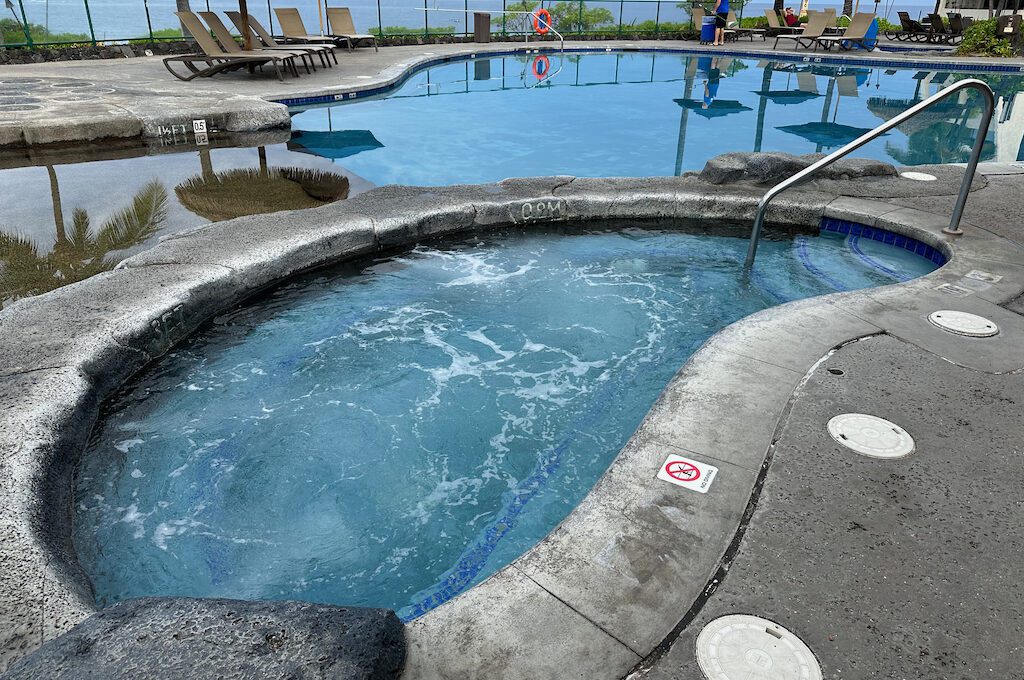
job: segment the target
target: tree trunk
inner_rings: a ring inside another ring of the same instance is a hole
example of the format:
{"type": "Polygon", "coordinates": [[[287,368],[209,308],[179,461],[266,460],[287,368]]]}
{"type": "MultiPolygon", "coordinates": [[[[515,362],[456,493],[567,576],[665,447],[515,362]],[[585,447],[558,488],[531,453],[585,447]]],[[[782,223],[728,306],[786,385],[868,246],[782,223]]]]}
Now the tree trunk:
{"type": "Polygon", "coordinates": [[[853,0],[844,0],[842,14],[852,18],[853,12],[853,0]]]}
{"type": "Polygon", "coordinates": [[[784,4],[785,4],[784,0],[774,0],[774,10],[777,14],[781,13],[784,9],[784,4]]]}
{"type": "MultiPolygon", "coordinates": [[[[176,11],[183,12],[187,12],[191,11],[189,3],[189,0],[176,0],[176,11]]],[[[183,35],[187,38],[191,38],[192,35],[182,23],[181,28],[183,35]]]]}
{"type": "Polygon", "coordinates": [[[57,177],[53,166],[49,165],[46,166],[49,177],[52,203],[57,243],[62,244],[66,242],[66,234],[58,183],[57,177]]]}

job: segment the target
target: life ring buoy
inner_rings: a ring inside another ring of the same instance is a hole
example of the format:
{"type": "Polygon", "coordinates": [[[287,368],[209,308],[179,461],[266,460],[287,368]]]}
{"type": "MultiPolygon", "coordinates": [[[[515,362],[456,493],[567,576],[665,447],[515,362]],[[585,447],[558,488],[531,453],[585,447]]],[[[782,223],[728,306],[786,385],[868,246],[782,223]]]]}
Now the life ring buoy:
{"type": "Polygon", "coordinates": [[[543,80],[550,70],[550,62],[547,56],[539,55],[533,60],[533,74],[537,80],[543,80]]]}
{"type": "Polygon", "coordinates": [[[549,32],[552,24],[550,12],[545,9],[541,9],[534,13],[534,19],[533,23],[535,30],[539,35],[543,35],[549,32]]]}

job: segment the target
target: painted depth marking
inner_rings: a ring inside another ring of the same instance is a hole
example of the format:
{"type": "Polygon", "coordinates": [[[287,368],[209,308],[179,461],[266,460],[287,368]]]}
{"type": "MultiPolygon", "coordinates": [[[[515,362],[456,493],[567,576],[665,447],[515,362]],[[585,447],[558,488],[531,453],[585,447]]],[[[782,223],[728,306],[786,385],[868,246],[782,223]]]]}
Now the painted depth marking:
{"type": "Polygon", "coordinates": [[[707,493],[718,472],[719,468],[680,456],[672,454],[668,456],[657,474],[657,478],[681,487],[701,493],[707,493]]]}

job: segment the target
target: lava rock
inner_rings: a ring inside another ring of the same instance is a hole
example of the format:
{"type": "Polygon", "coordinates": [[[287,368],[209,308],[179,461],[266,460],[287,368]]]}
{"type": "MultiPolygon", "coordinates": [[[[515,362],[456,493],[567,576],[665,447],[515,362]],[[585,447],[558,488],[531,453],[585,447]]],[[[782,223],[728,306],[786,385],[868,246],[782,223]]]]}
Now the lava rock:
{"type": "MultiPolygon", "coordinates": [[[[709,160],[702,171],[696,175],[703,181],[717,185],[744,182],[756,184],[774,184],[788,178],[824,157],[824,154],[809,154],[800,156],[778,152],[737,152],[723,154],[709,160]]],[[[844,158],[821,170],[814,177],[820,179],[846,179],[864,177],[895,176],[898,172],[893,165],[879,161],[855,158],[844,158]]]]}
{"type": "Polygon", "coordinates": [[[1,678],[5,680],[101,678],[105,680],[194,680],[211,676],[226,680],[287,678],[309,680],[323,678],[368,679],[398,678],[405,656],[403,625],[391,610],[333,606],[291,601],[248,601],[184,598],[142,598],[123,602],[97,613],[12,666],[1,678]]]}

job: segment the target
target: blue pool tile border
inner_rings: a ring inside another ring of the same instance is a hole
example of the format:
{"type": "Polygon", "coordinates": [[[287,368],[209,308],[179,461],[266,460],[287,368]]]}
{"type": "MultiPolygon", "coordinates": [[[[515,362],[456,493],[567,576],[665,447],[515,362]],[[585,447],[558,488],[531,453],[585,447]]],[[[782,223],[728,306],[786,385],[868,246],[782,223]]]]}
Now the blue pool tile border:
{"type": "Polygon", "coordinates": [[[821,231],[853,236],[877,241],[910,251],[932,262],[938,266],[944,265],[947,261],[946,256],[938,249],[911,237],[898,234],[886,230],[849,221],[826,217],[822,219],[819,227],[821,231]]]}
{"type": "Polygon", "coordinates": [[[1024,66],[981,63],[938,61],[920,61],[895,58],[886,60],[848,56],[844,57],[788,54],[735,49],[729,49],[713,51],[682,47],[638,47],[634,46],[610,47],[571,47],[564,50],[546,46],[520,50],[488,51],[485,46],[477,53],[442,56],[422,62],[410,68],[390,84],[308,97],[269,99],[291,108],[329,103],[342,103],[381,95],[398,88],[412,76],[421,71],[441,64],[471,60],[477,58],[493,58],[544,53],[660,53],[702,56],[710,54],[781,62],[804,63],[814,65],[855,65],[882,68],[910,68],[925,70],[976,73],[1009,73],[1024,74],[1024,66]]]}

